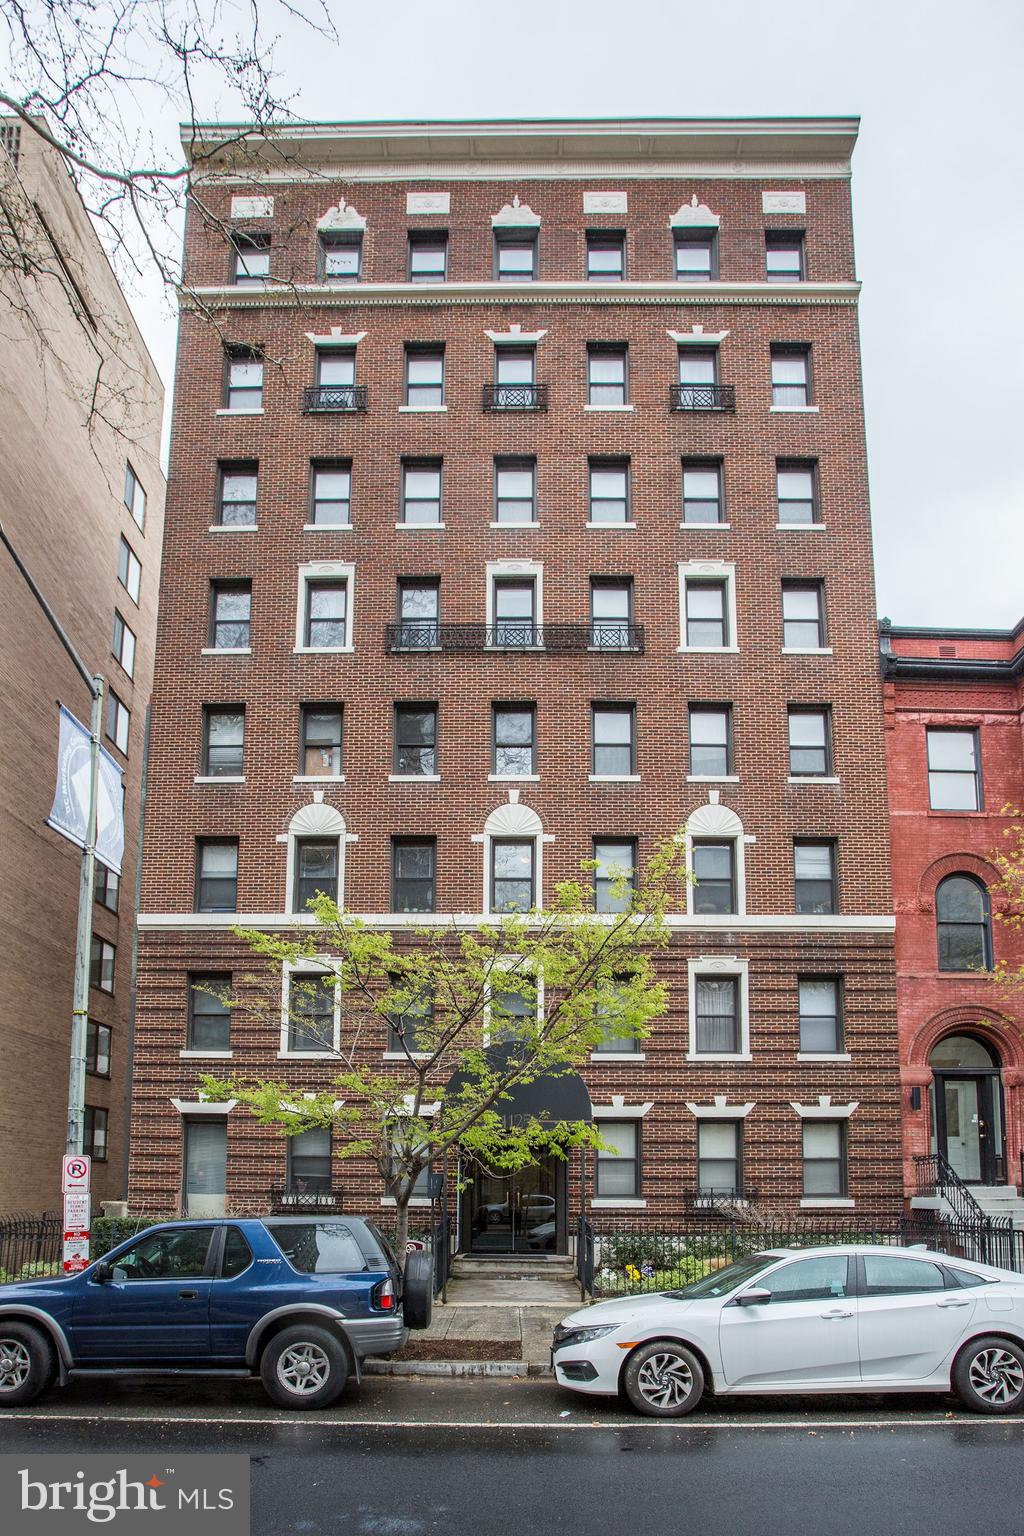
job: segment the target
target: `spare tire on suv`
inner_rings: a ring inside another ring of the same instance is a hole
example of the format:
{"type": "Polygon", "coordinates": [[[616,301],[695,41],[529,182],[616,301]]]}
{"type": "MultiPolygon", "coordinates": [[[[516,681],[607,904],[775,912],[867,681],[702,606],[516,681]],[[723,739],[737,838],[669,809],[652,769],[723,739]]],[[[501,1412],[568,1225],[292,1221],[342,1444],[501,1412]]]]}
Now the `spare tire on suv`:
{"type": "Polygon", "coordinates": [[[406,1326],[411,1329],[423,1329],[429,1326],[432,1314],[433,1288],[433,1255],[425,1250],[415,1250],[407,1254],[403,1282],[403,1315],[406,1326]]]}

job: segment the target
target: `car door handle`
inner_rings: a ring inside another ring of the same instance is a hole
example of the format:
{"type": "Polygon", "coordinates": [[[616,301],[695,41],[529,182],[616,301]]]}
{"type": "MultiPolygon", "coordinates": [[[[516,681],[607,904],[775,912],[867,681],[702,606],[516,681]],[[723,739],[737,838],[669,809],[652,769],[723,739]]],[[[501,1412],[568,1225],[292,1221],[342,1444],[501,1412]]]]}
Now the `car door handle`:
{"type": "Polygon", "coordinates": [[[835,1309],[820,1314],[823,1319],[828,1320],[833,1320],[846,1319],[853,1316],[852,1310],[835,1309]]]}
{"type": "Polygon", "coordinates": [[[971,1305],[970,1298],[950,1297],[937,1301],[936,1305],[941,1308],[964,1307],[971,1305]]]}
{"type": "Polygon", "coordinates": [[[198,1290],[181,1290],[178,1294],[178,1299],[198,1299],[198,1290]]]}

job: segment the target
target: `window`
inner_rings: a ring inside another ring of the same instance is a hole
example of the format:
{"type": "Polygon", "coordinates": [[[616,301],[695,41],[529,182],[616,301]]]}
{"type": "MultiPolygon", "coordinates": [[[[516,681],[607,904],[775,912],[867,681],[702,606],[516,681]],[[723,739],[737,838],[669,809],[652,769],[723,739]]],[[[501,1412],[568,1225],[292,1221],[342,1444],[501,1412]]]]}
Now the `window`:
{"type": "Polygon", "coordinates": [[[803,1194],[809,1197],[846,1197],[846,1122],[805,1119],[802,1123],[803,1176],[803,1194]]]}
{"type": "Polygon", "coordinates": [[[674,238],[676,279],[682,281],[709,281],[718,277],[718,243],[716,234],[709,232],[690,232],[685,234],[677,233],[674,238]]]}
{"type": "Polygon", "coordinates": [[[133,677],[136,651],[136,636],[119,612],[115,609],[112,645],[112,653],[128,676],[133,677]]]}
{"type": "Polygon", "coordinates": [[[629,494],[629,461],[611,461],[591,460],[589,466],[589,522],[594,525],[624,525],[630,521],[629,494]]]}
{"type": "Polygon", "coordinates": [[[318,895],[324,895],[336,902],[338,897],[338,839],[321,840],[297,839],[295,853],[295,882],[293,902],[293,911],[300,913],[307,912],[311,901],[318,895]]]}
{"type": "Polygon", "coordinates": [[[88,1074],[103,1077],[109,1077],[111,1072],[111,1047],[112,1033],[110,1027],[90,1019],[87,1024],[86,1055],[86,1070],[88,1074]]]}
{"type": "Polygon", "coordinates": [[[95,936],[91,939],[90,954],[90,986],[113,995],[115,987],[116,946],[95,936]]]}
{"type": "Polygon", "coordinates": [[[692,849],[692,865],[696,883],[692,895],[692,910],[696,915],[736,913],[735,851],[733,842],[694,842],[692,849]]]}
{"type": "MultiPolygon", "coordinates": [[[[222,1216],[226,1211],[227,1124],[223,1116],[215,1119],[187,1120],[183,1123],[184,1203],[187,1216],[194,1217],[222,1216]]],[[[209,1236],[209,1230],[188,1229],[187,1236],[196,1247],[194,1275],[202,1275],[204,1266],[209,1236]]]]}
{"type": "Polygon", "coordinates": [[[776,468],[777,492],[777,522],[788,526],[809,525],[818,521],[816,494],[816,475],[814,462],[778,460],[776,468]]]}
{"type": "Polygon", "coordinates": [[[394,773],[400,776],[434,776],[437,771],[437,704],[410,704],[395,705],[394,773]]]}
{"type": "Polygon", "coordinates": [[[351,523],[351,463],[346,461],[313,462],[312,470],[311,523],[316,526],[350,527],[351,523]]]}
{"type": "Polygon", "coordinates": [[[593,857],[597,864],[594,873],[595,911],[602,913],[629,912],[635,890],[636,866],[636,843],[632,840],[595,840],[593,857]]]}
{"type": "Polygon", "coordinates": [[[117,695],[111,690],[107,696],[106,735],[123,754],[127,755],[130,729],[130,712],[117,695]]]}
{"type": "Polygon", "coordinates": [[[333,284],[359,281],[361,273],[362,234],[325,233],[320,235],[320,275],[323,281],[333,284]]]}
{"type": "Polygon", "coordinates": [[[499,389],[507,388],[512,391],[528,388],[532,389],[535,383],[536,365],[536,348],[517,348],[503,345],[496,348],[495,355],[496,368],[495,382],[499,389]]]}
{"type": "MultiPolygon", "coordinates": [[[[685,390],[693,392],[694,399],[703,391],[718,384],[718,352],[716,348],[701,349],[686,345],[678,348],[678,373],[679,383],[685,390]]],[[[687,403],[693,403],[691,398],[687,403]]]]}
{"type": "Polygon", "coordinates": [[[682,468],[683,508],[683,523],[688,524],[717,524],[723,521],[722,466],[720,461],[684,460],[682,468]]]}
{"type": "Polygon", "coordinates": [[[83,1153],[97,1162],[105,1162],[107,1158],[108,1126],[108,1109],[85,1105],[84,1112],[83,1153]]]}
{"type": "Polygon", "coordinates": [[[987,890],[980,882],[968,875],[953,874],[941,881],[936,890],[936,917],[939,971],[960,972],[992,969],[993,961],[990,903],[987,890]]]}
{"type": "Polygon", "coordinates": [[[136,605],[139,600],[141,577],[141,564],[124,536],[120,537],[117,577],[136,605]]]}
{"type": "Polygon", "coordinates": [[[226,390],[225,405],[230,410],[257,410],[262,408],[264,369],[262,352],[246,348],[228,351],[226,359],[226,390]]]}
{"type": "Polygon", "coordinates": [[[741,1147],[742,1125],[740,1121],[697,1121],[698,1193],[706,1194],[742,1195],[741,1163],[741,1147]]]}
{"type": "Polygon", "coordinates": [[[731,706],[691,704],[689,708],[689,774],[695,777],[726,777],[732,774],[731,706]]]}
{"type": "Polygon", "coordinates": [[[595,705],[592,708],[593,774],[604,777],[627,777],[635,772],[635,711],[632,705],[595,705]]]}
{"type": "Polygon", "coordinates": [[[208,777],[240,777],[243,772],[243,761],[245,714],[244,706],[207,706],[204,711],[204,733],[203,774],[208,777]]]}
{"type": "Polygon", "coordinates": [[[707,649],[724,649],[729,643],[726,584],[724,580],[705,580],[686,577],[685,583],[686,643],[688,647],[707,649]]]}
{"type": "Polygon", "coordinates": [[[493,644],[500,647],[516,648],[533,647],[540,644],[540,636],[536,622],[536,582],[533,578],[521,579],[494,577],[493,582],[494,626],[493,644]]]}
{"type": "Polygon", "coordinates": [[[535,844],[533,840],[493,839],[492,844],[492,868],[491,911],[495,913],[514,912],[527,912],[535,906],[535,844]]]}
{"type": "Polygon", "coordinates": [[[588,231],[586,238],[586,273],[588,280],[605,281],[622,281],[625,277],[625,235],[619,231],[602,231],[588,231]]]}
{"type": "Polygon", "coordinates": [[[508,988],[494,988],[490,995],[488,1005],[488,1043],[494,1045],[528,1038],[531,1026],[536,1027],[538,999],[536,992],[531,989],[527,980],[520,977],[511,983],[508,988]]]}
{"type": "Polygon", "coordinates": [[[770,282],[790,282],[803,280],[804,274],[804,235],[802,231],[776,230],[766,232],[766,279],[770,282]]]}
{"type": "MultiPolygon", "coordinates": [[[[424,1053],[430,1050],[430,1034],[434,1021],[434,1004],[431,995],[417,996],[413,991],[403,1009],[388,1016],[388,1053],[424,1053]]],[[[391,986],[400,987],[411,985],[400,977],[391,976],[391,986]]]]}
{"type": "Polygon", "coordinates": [[[403,465],[403,494],[402,519],[404,523],[415,525],[440,525],[442,521],[442,465],[439,461],[409,461],[403,465]]]}
{"type": "Polygon", "coordinates": [[[531,458],[496,458],[494,462],[495,486],[495,521],[500,524],[533,524],[536,520],[536,460],[531,458]]]}
{"type": "Polygon", "coordinates": [[[199,838],[196,844],[196,910],[202,912],[235,912],[237,907],[238,843],[236,839],[211,839],[199,838]]]}
{"type": "Polygon", "coordinates": [[[315,349],[315,376],[318,389],[333,392],[339,398],[322,400],[322,404],[334,404],[341,408],[352,409],[355,403],[354,393],[356,369],[356,355],[354,349],[332,347],[315,349]]]}
{"type": "Polygon", "coordinates": [[[291,971],[288,984],[288,1013],[287,1050],[293,1052],[316,1053],[334,1053],[336,978],[332,975],[314,974],[291,971]]]}
{"type": "Polygon", "coordinates": [[[496,777],[525,777],[535,774],[536,750],[536,712],[533,704],[518,704],[496,703],[493,707],[493,770],[496,777]]]}
{"type": "Polygon", "coordinates": [[[628,649],[633,643],[632,622],[633,588],[632,578],[614,578],[592,577],[590,582],[591,594],[591,645],[597,649],[610,650],[628,649]]]}
{"type": "Polygon", "coordinates": [[[982,791],[977,730],[927,729],[926,734],[930,809],[936,810],[979,811],[982,805],[982,791]]]}
{"type": "Polygon", "coordinates": [[[613,406],[626,405],[628,398],[627,361],[628,355],[626,346],[593,345],[588,346],[588,404],[598,406],[613,406]]]}
{"type": "Polygon", "coordinates": [[[231,989],[231,974],[195,974],[189,976],[188,1003],[187,1049],[195,1051],[223,1052],[230,1049],[230,1009],[223,996],[231,989]]]}
{"type": "Polygon", "coordinates": [[[831,771],[830,710],[823,708],[789,706],[788,718],[789,774],[794,777],[828,776],[831,771]]]}
{"type": "Polygon", "coordinates": [[[232,266],[233,282],[239,286],[263,286],[270,275],[271,243],[269,234],[263,233],[249,234],[237,233],[232,236],[233,261],[232,266]]]}
{"type": "Polygon", "coordinates": [[[840,1255],[827,1255],[822,1257],[803,1259],[787,1265],[765,1277],[765,1288],[770,1290],[772,1303],[787,1303],[809,1301],[821,1301],[841,1299],[849,1294],[849,1259],[840,1255]]]}
{"type": "Polygon", "coordinates": [[[441,345],[428,347],[407,345],[405,351],[405,405],[416,408],[435,408],[444,405],[444,349],[441,345]]]}
{"type": "Polygon", "coordinates": [[[310,1129],[289,1137],[287,1141],[287,1190],[288,1194],[327,1193],[331,1192],[331,1130],[329,1126],[310,1129]]]}
{"type": "Polygon", "coordinates": [[[347,643],[348,621],[348,585],[346,581],[307,579],[305,583],[305,615],[303,629],[303,643],[306,648],[332,650],[345,648],[347,643]]]}
{"type": "Polygon", "coordinates": [[[596,1151],[595,1185],[595,1197],[607,1199],[636,1199],[640,1196],[639,1125],[637,1121],[601,1121],[600,1133],[608,1148],[596,1151]]]}
{"type": "Polygon", "coordinates": [[[939,1264],[926,1260],[865,1253],[863,1257],[864,1269],[864,1296],[894,1296],[941,1291],[946,1288],[945,1274],[939,1264]]]}
{"type": "Polygon", "coordinates": [[[212,582],[211,587],[211,622],[210,645],[213,650],[247,650],[250,644],[251,600],[251,582],[212,582]]]}
{"type": "MultiPolygon", "coordinates": [[[[144,1283],[149,1280],[179,1281],[186,1279],[198,1279],[204,1276],[212,1228],[193,1228],[163,1229],[142,1238],[130,1248],[118,1255],[114,1270],[115,1278],[144,1283]]],[[[188,1178],[187,1193],[191,1195],[194,1189],[192,1178],[196,1177],[199,1188],[204,1193],[212,1187],[196,1168],[192,1150],[193,1139],[209,1147],[219,1139],[223,1148],[226,1142],[225,1126],[204,1126],[198,1122],[186,1122],[190,1150],[187,1156],[188,1178]],[[220,1137],[201,1135],[202,1130],[222,1132],[220,1137]]],[[[206,1207],[203,1214],[214,1214],[206,1207]]],[[[196,1214],[190,1204],[190,1214],[196,1214]]],[[[155,1299],[146,1305],[157,1304],[155,1299]]]]}
{"type": "Polygon", "coordinates": [[[432,230],[409,233],[408,260],[409,281],[414,282],[445,282],[447,274],[448,237],[446,232],[432,230]]]}
{"type": "Polygon", "coordinates": [[[740,1005],[740,978],[736,976],[723,976],[697,975],[695,987],[695,1013],[694,1054],[737,1055],[741,1052],[740,1005]]]}
{"type": "Polygon", "coordinates": [[[124,502],[140,531],[144,530],[146,509],[146,493],[130,463],[126,463],[125,485],[123,498],[124,502]]]}
{"type": "Polygon", "coordinates": [[[796,649],[814,650],[825,648],[825,632],[822,583],[818,582],[808,583],[785,582],[782,588],[782,599],[784,631],[783,639],[784,649],[796,649]]]}
{"type": "Polygon", "coordinates": [[[825,916],[836,912],[835,847],[833,841],[796,841],[794,847],[795,912],[825,916]]]}
{"type": "Polygon", "coordinates": [[[622,1015],[625,998],[625,990],[630,978],[622,977],[614,980],[603,1001],[598,1004],[595,1010],[595,1017],[602,1030],[601,1040],[593,1047],[593,1054],[637,1055],[641,1053],[642,1043],[639,1037],[629,1031],[622,1015]]]}
{"type": "Polygon", "coordinates": [[[792,347],[772,346],[771,353],[772,406],[786,408],[807,406],[811,400],[810,379],[810,350],[806,347],[792,347]]]}
{"type": "Polygon", "coordinates": [[[435,908],[435,887],[436,841],[431,838],[401,839],[392,839],[392,887],[391,910],[395,912],[433,912],[435,908]]]}
{"type": "Polygon", "coordinates": [[[337,706],[310,704],[301,706],[300,719],[300,774],[307,777],[325,778],[340,777],[342,772],[342,732],[343,710],[337,706]]]}
{"type": "Polygon", "coordinates": [[[517,282],[534,280],[537,275],[538,238],[536,232],[517,229],[508,231],[495,231],[495,259],[496,275],[499,281],[517,282]]]}
{"type": "Polygon", "coordinates": [[[439,628],[439,612],[440,592],[438,579],[400,578],[398,582],[398,594],[399,646],[410,649],[427,649],[438,646],[440,641],[439,628]]]}
{"type": "Polygon", "coordinates": [[[109,869],[97,859],[95,866],[94,900],[116,914],[118,908],[120,881],[120,876],[109,869]]]}
{"type": "Polygon", "coordinates": [[[827,1054],[842,1052],[843,1046],[840,981],[834,977],[806,977],[799,980],[799,1004],[800,1052],[827,1054]]]}
{"type": "Polygon", "coordinates": [[[220,526],[255,526],[257,517],[258,466],[254,463],[238,464],[221,464],[219,468],[219,493],[218,522],[220,526]]]}

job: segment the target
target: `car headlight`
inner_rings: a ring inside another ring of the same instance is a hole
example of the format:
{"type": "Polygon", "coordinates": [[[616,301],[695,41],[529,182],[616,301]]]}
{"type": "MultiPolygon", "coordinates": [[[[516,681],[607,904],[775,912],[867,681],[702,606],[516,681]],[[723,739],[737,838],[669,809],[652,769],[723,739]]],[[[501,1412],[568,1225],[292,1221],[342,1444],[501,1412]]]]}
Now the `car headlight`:
{"type": "Polygon", "coordinates": [[[560,1350],[570,1345],[575,1346],[591,1342],[615,1331],[622,1325],[603,1325],[586,1327],[570,1330],[566,1330],[560,1327],[555,1330],[553,1345],[554,1350],[560,1350]]]}

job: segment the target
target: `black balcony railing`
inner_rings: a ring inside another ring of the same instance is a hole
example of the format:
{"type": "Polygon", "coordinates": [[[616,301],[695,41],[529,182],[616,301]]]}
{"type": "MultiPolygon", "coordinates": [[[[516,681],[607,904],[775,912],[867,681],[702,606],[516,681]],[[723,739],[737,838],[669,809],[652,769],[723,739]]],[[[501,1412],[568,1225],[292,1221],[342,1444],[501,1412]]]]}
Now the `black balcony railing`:
{"type": "Polygon", "coordinates": [[[366,412],[368,407],[368,385],[343,385],[315,386],[305,388],[303,392],[303,413],[307,413],[366,412]]]}
{"type": "Polygon", "coordinates": [[[483,387],[483,411],[548,411],[548,385],[544,383],[531,385],[510,385],[488,384],[483,387]]]}
{"type": "Polygon", "coordinates": [[[342,1193],[333,1189],[303,1189],[296,1187],[277,1187],[270,1190],[270,1207],[273,1212],[296,1214],[312,1211],[340,1213],[343,1208],[342,1193]]]}
{"type": "Polygon", "coordinates": [[[670,409],[674,411],[717,411],[734,412],[736,407],[735,396],[735,386],[715,384],[675,384],[670,387],[670,409]]]}
{"type": "Polygon", "coordinates": [[[387,652],[422,652],[427,651],[460,652],[490,650],[541,650],[551,653],[644,653],[644,626],[634,624],[555,624],[539,626],[527,620],[515,621],[505,620],[493,625],[409,621],[386,625],[385,645],[387,652]]]}
{"type": "Polygon", "coordinates": [[[732,1188],[693,1188],[685,1192],[688,1206],[695,1211],[708,1211],[712,1212],[740,1204],[748,1204],[756,1202],[760,1195],[760,1189],[744,1182],[732,1188]]]}

